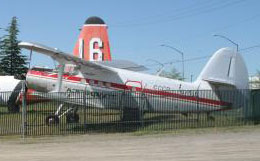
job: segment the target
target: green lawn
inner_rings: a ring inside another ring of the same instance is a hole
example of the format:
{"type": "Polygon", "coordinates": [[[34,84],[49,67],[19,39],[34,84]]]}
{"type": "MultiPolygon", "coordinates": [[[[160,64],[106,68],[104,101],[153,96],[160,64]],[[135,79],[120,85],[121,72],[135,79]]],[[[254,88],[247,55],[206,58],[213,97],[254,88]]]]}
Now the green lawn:
{"type": "MultiPolygon", "coordinates": [[[[26,129],[27,135],[53,135],[57,134],[88,133],[97,133],[134,132],[146,133],[149,132],[166,131],[180,129],[200,128],[209,127],[216,127],[235,126],[248,124],[252,124],[252,122],[244,120],[241,110],[232,110],[224,112],[212,112],[209,117],[205,113],[195,114],[190,114],[186,115],[170,113],[145,113],[143,120],[138,122],[130,121],[121,122],[121,113],[119,110],[101,109],[95,109],[91,108],[84,110],[80,108],[78,112],[80,117],[79,123],[70,124],[66,123],[66,117],[62,117],[59,124],[48,126],[45,122],[46,117],[54,113],[59,103],[47,102],[27,106],[26,121],[27,124],[26,129]]],[[[5,107],[0,107],[0,135],[17,135],[21,134],[22,116],[21,112],[19,113],[8,113],[7,108],[5,107]]]]}

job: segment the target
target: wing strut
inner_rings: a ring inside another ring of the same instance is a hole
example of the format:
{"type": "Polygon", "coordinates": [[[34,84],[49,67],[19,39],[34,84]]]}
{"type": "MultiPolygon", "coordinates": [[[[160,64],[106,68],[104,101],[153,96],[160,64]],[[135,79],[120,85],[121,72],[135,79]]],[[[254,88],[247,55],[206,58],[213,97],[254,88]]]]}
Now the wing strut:
{"type": "Polygon", "coordinates": [[[58,78],[56,86],[55,92],[61,92],[62,82],[63,76],[65,65],[63,64],[61,64],[59,65],[58,78]]]}

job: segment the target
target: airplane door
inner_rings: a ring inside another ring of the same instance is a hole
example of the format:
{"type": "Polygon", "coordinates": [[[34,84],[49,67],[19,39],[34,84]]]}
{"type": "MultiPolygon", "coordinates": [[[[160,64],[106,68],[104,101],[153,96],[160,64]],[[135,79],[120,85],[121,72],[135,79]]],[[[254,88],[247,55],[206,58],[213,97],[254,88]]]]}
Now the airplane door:
{"type": "Polygon", "coordinates": [[[143,88],[142,83],[141,81],[135,81],[127,80],[125,84],[127,87],[127,89],[131,89],[129,90],[133,92],[138,91],[142,91],[143,88]]]}
{"type": "Polygon", "coordinates": [[[141,81],[131,81],[127,80],[125,84],[127,86],[125,90],[123,100],[125,109],[126,108],[134,108],[144,110],[145,106],[147,100],[145,94],[141,91],[143,91],[143,86],[141,81]]]}

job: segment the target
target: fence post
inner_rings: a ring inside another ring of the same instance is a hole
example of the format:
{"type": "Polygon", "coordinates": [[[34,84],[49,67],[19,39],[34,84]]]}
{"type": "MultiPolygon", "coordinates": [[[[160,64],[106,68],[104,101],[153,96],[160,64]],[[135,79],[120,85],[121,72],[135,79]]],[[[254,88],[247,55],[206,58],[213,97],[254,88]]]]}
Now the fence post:
{"type": "Polygon", "coordinates": [[[197,126],[199,126],[199,118],[200,120],[199,113],[199,90],[197,90],[196,99],[197,101],[196,102],[197,116],[197,126]]]}
{"type": "Polygon", "coordinates": [[[83,98],[84,112],[84,129],[86,130],[87,123],[86,120],[86,110],[87,106],[86,101],[87,101],[86,94],[86,87],[83,93],[83,98]]]}
{"type": "Polygon", "coordinates": [[[25,85],[25,81],[23,81],[22,86],[22,137],[24,140],[26,133],[26,94],[25,85]]]}

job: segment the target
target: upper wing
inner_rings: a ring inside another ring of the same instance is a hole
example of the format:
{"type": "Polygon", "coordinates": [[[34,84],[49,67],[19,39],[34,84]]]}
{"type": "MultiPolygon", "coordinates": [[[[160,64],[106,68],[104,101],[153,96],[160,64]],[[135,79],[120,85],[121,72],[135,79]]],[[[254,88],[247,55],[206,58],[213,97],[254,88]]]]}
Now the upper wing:
{"type": "Polygon", "coordinates": [[[51,57],[52,58],[57,61],[61,64],[74,64],[78,66],[80,66],[81,70],[87,71],[93,73],[101,73],[99,72],[108,73],[116,73],[113,69],[104,65],[96,63],[97,62],[84,61],[86,60],[81,59],[70,54],[65,53],[55,48],[51,48],[40,44],[27,42],[21,42],[20,44],[19,42],[19,47],[30,50],[38,52],[51,57]]]}

